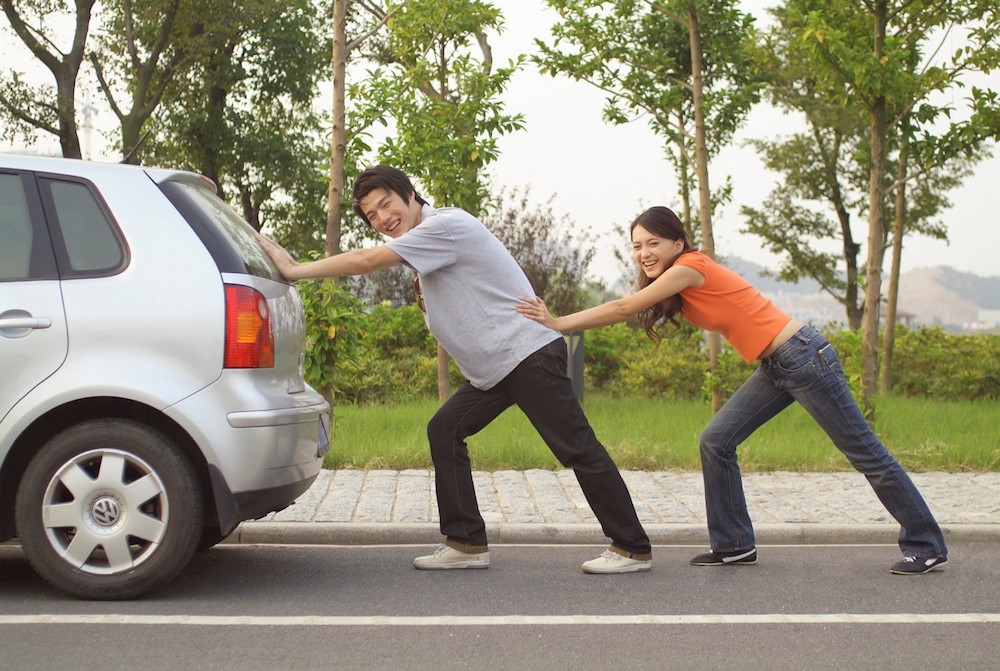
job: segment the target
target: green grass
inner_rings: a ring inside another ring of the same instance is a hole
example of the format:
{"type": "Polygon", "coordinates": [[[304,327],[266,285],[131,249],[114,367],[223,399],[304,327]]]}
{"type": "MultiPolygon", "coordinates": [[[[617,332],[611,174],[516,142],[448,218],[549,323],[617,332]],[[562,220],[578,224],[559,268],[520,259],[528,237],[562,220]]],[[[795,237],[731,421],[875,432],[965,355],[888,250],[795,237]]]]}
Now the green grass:
{"type": "MultiPolygon", "coordinates": [[[[1000,471],[1000,431],[996,430],[1000,413],[1000,401],[943,401],[894,397],[879,398],[876,431],[891,453],[910,471],[1000,471]]],[[[619,398],[597,394],[585,397],[584,408],[596,432],[622,470],[699,470],[698,436],[710,417],[709,408],[701,402],[643,398],[619,398]]],[[[425,432],[426,423],[440,404],[435,400],[418,400],[392,405],[336,406],[335,429],[330,451],[325,460],[326,468],[399,469],[431,467],[425,432]]],[[[794,405],[760,429],[739,450],[743,471],[849,471],[852,467],[799,405],[794,405]]],[[[561,468],[524,416],[514,407],[468,441],[473,467],[478,470],[531,469],[556,469],[561,468]]]]}

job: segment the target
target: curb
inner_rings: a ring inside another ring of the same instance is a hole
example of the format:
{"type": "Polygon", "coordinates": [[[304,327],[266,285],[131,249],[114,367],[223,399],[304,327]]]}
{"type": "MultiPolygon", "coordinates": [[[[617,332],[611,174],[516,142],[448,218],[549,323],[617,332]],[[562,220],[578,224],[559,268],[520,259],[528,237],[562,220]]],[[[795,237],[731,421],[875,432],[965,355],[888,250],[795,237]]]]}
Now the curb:
{"type": "MultiPolygon", "coordinates": [[[[324,545],[432,545],[440,542],[440,532],[437,523],[398,523],[244,522],[223,542],[231,544],[324,545]]],[[[847,524],[783,523],[755,525],[757,543],[761,545],[887,544],[896,545],[900,526],[893,524],[847,524]]],[[[491,544],[560,544],[603,545],[609,542],[598,524],[530,524],[503,523],[486,526],[491,544]]],[[[653,545],[708,545],[707,531],[704,525],[680,524],[643,525],[653,545]]],[[[950,542],[1000,542],[1000,524],[955,524],[941,526],[945,537],[950,542]]]]}

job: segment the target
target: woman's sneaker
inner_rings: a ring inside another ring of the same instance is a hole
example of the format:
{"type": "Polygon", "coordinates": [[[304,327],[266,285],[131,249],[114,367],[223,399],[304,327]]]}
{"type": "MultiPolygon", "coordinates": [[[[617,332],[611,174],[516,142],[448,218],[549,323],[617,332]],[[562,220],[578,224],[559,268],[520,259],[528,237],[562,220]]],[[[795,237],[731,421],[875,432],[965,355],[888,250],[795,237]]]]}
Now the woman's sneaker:
{"type": "Polygon", "coordinates": [[[582,563],[582,569],[585,573],[594,574],[613,574],[649,571],[651,567],[651,554],[641,554],[627,553],[616,548],[607,548],[598,558],[582,563]]]}
{"type": "Polygon", "coordinates": [[[756,564],[757,558],[757,553],[755,548],[751,548],[747,550],[740,550],[728,552],[717,552],[713,551],[708,553],[700,554],[690,560],[690,564],[696,566],[751,565],[756,564]]]}
{"type": "Polygon", "coordinates": [[[490,560],[488,551],[468,553],[451,547],[442,543],[433,554],[415,558],[413,562],[415,568],[423,570],[462,569],[481,569],[489,567],[490,560]]]}
{"type": "Polygon", "coordinates": [[[943,556],[929,557],[906,556],[902,560],[891,567],[890,573],[900,575],[921,575],[938,569],[947,563],[947,558],[943,556]]]}

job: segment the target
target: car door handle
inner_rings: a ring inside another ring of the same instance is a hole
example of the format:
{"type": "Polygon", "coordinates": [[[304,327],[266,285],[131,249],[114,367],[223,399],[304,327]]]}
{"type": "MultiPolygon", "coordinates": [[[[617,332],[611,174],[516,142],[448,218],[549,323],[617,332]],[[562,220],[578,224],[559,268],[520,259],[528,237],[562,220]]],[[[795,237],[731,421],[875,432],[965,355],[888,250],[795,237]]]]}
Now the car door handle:
{"type": "Polygon", "coordinates": [[[0,318],[0,330],[13,329],[40,329],[49,328],[52,324],[52,319],[45,317],[15,317],[13,318],[0,318]]]}

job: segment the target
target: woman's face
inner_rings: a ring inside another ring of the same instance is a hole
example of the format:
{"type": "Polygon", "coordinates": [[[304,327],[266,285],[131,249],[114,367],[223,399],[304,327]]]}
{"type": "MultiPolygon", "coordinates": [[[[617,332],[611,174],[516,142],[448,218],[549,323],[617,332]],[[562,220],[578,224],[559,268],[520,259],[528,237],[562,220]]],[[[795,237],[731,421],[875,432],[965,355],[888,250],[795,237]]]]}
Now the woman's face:
{"type": "Polygon", "coordinates": [[[632,230],[632,238],[633,256],[637,264],[643,273],[651,279],[657,278],[668,268],[684,249],[684,240],[671,240],[656,236],[640,225],[636,225],[632,230]]]}

